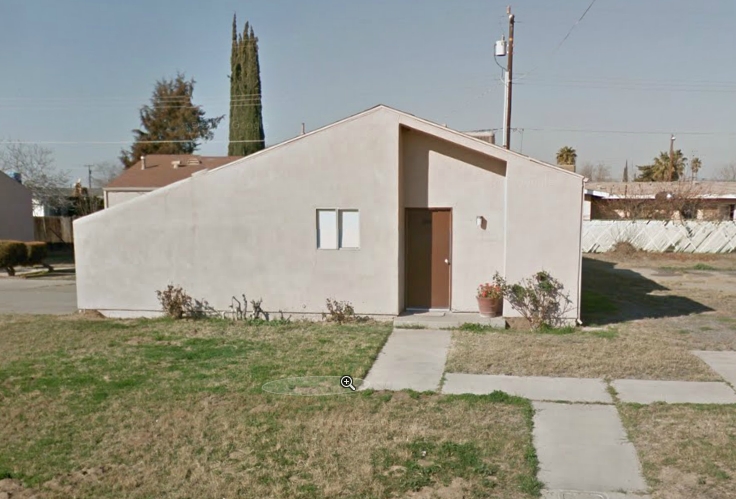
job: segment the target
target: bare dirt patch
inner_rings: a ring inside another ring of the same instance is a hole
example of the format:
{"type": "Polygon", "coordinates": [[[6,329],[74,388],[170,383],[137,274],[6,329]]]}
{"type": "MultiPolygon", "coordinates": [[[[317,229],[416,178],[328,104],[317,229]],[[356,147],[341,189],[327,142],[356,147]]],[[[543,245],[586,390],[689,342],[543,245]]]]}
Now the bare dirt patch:
{"type": "Polygon", "coordinates": [[[41,496],[37,492],[32,489],[26,488],[19,480],[9,479],[2,479],[0,482],[0,499],[41,499],[41,496]]]}
{"type": "Polygon", "coordinates": [[[623,404],[619,408],[623,422],[639,454],[645,476],[652,489],[653,499],[688,499],[692,498],[721,499],[736,497],[736,414],[736,406],[709,406],[657,404],[645,406],[623,404]]]}

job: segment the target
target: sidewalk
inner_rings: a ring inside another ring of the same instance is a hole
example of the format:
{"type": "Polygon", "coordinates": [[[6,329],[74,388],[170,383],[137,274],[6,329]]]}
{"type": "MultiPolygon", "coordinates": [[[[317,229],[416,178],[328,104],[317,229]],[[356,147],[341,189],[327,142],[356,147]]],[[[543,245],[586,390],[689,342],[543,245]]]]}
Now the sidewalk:
{"type": "MultiPolygon", "coordinates": [[[[540,463],[539,478],[547,488],[541,496],[548,499],[647,499],[647,488],[635,448],[626,435],[616,409],[614,397],[625,403],[641,403],[736,404],[736,352],[693,352],[728,382],[705,382],[638,380],[614,380],[609,383],[601,379],[530,377],[457,373],[444,373],[444,383],[440,386],[451,341],[451,332],[437,329],[403,330],[398,328],[410,322],[410,318],[397,318],[394,330],[366,378],[367,387],[378,390],[434,390],[446,394],[487,394],[500,391],[532,400],[535,409],[533,437],[540,463]]],[[[441,316],[422,316],[435,325],[451,321],[441,316]]]]}

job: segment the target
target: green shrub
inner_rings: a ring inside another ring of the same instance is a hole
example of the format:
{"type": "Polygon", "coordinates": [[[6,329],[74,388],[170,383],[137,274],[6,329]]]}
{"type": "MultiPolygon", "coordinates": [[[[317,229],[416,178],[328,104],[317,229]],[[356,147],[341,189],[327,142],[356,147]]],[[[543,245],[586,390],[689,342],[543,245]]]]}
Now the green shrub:
{"type": "Polygon", "coordinates": [[[25,243],[26,249],[26,260],[23,264],[30,266],[41,265],[48,255],[48,251],[47,244],[44,242],[34,241],[25,243]]]}
{"type": "Polygon", "coordinates": [[[503,280],[503,294],[513,308],[528,320],[533,330],[557,328],[565,324],[565,315],[569,310],[572,302],[565,292],[562,283],[545,271],[539,271],[529,278],[524,279],[518,283],[509,285],[503,280]]]}
{"type": "Polygon", "coordinates": [[[10,276],[15,275],[14,267],[21,265],[23,265],[27,257],[25,244],[22,241],[0,241],[0,268],[5,269],[10,276]]]}

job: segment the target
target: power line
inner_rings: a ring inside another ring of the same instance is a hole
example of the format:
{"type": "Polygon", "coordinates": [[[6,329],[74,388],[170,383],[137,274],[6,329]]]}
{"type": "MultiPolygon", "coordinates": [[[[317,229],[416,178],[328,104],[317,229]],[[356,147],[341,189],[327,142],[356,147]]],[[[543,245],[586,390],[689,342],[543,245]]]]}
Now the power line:
{"type": "MultiPolygon", "coordinates": [[[[656,131],[650,130],[646,131],[638,130],[608,130],[586,129],[547,128],[521,127],[516,127],[511,129],[514,131],[550,132],[573,133],[594,133],[618,135],[620,134],[633,135],[664,135],[669,136],[674,132],[670,131],[656,131]]],[[[679,135],[708,136],[718,136],[716,135],[731,136],[736,135],[736,131],[675,131],[679,135]]],[[[489,129],[473,130],[466,133],[481,133],[501,130],[499,128],[489,129]]]]}
{"type": "Polygon", "coordinates": [[[603,82],[590,82],[590,83],[571,81],[532,81],[520,82],[519,85],[543,87],[559,87],[589,89],[600,90],[629,90],[671,92],[685,92],[707,94],[726,94],[736,92],[736,86],[731,87],[714,85],[710,87],[700,84],[668,84],[664,83],[658,84],[614,82],[607,83],[603,82]]]}
{"type": "MultiPolygon", "coordinates": [[[[151,101],[151,96],[141,97],[128,97],[114,96],[92,97],[30,97],[15,96],[13,97],[0,97],[0,101],[5,100],[68,100],[72,101],[87,100],[110,100],[133,101],[151,101]]],[[[163,96],[156,98],[162,100],[189,100],[193,97],[185,96],[163,96]]],[[[253,93],[251,94],[241,94],[233,95],[232,98],[240,99],[241,98],[260,98],[262,94],[253,93]]],[[[206,97],[197,99],[202,101],[217,100],[226,100],[219,96],[217,97],[206,97]]],[[[229,96],[227,100],[231,100],[229,96]]]]}
{"type": "MultiPolygon", "coordinates": [[[[16,141],[12,141],[13,144],[38,145],[112,145],[121,144],[125,145],[133,142],[137,144],[153,144],[176,143],[190,143],[199,139],[193,139],[191,140],[164,140],[142,141],[134,141],[130,140],[122,141],[16,141]]],[[[219,140],[203,141],[208,144],[217,143],[256,143],[265,142],[264,140],[256,139],[251,140],[219,140]]]]}
{"type": "Polygon", "coordinates": [[[587,14],[591,9],[597,0],[592,0],[591,2],[576,22],[572,26],[567,33],[544,61],[545,62],[540,63],[529,71],[518,77],[516,81],[526,78],[530,74],[538,69],[543,63],[548,61],[561,47],[570,36],[579,23],[584,19],[587,14]]]}

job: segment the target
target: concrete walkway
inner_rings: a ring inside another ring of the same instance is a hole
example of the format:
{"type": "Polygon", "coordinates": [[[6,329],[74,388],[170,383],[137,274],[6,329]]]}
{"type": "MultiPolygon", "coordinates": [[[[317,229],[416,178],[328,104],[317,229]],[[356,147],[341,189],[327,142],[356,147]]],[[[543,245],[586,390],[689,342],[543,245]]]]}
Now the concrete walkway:
{"type": "Polygon", "coordinates": [[[475,324],[493,327],[503,329],[507,324],[505,319],[501,317],[490,318],[482,317],[477,313],[469,313],[442,311],[423,311],[419,312],[406,312],[395,318],[393,322],[396,328],[417,326],[425,327],[431,329],[446,329],[459,327],[465,324],[475,324]]]}
{"type": "MultiPolygon", "coordinates": [[[[599,379],[532,377],[455,373],[446,373],[442,394],[487,394],[497,390],[532,400],[535,409],[533,437],[540,463],[539,479],[546,485],[542,495],[545,499],[647,499],[647,488],[635,448],[627,437],[605,382],[599,379]]],[[[419,391],[438,390],[451,340],[451,332],[439,330],[409,330],[395,329],[366,378],[366,388],[392,390],[411,389],[419,391]]],[[[646,404],[655,402],[678,403],[736,404],[736,352],[700,352],[693,352],[729,382],[699,382],[644,380],[616,380],[611,382],[621,402],[646,404]]]]}
{"type": "Polygon", "coordinates": [[[599,493],[618,492],[628,494],[646,493],[647,485],[643,477],[635,448],[628,440],[615,407],[608,405],[584,405],[535,402],[534,430],[533,437],[540,463],[540,471],[538,477],[548,489],[547,497],[590,497],[607,497],[599,493]],[[566,495],[563,491],[578,491],[578,495],[566,495]],[[598,495],[591,492],[582,496],[581,491],[595,491],[598,495]]]}
{"type": "Polygon", "coordinates": [[[710,367],[734,387],[736,388],[736,352],[732,351],[693,351],[692,353],[708,364],[710,367]]]}
{"type": "Polygon", "coordinates": [[[603,403],[612,404],[613,400],[607,391],[607,387],[604,381],[600,379],[557,378],[547,377],[528,377],[448,373],[445,377],[445,382],[442,389],[442,393],[453,394],[471,393],[476,394],[487,394],[496,390],[505,392],[509,394],[538,401],[557,401],[603,403]]]}
{"type": "Polygon", "coordinates": [[[661,381],[655,380],[616,380],[611,383],[622,402],[648,404],[657,402],[674,403],[719,404],[736,404],[736,392],[724,382],[661,381]]]}
{"type": "Polygon", "coordinates": [[[378,390],[398,390],[409,389],[417,391],[435,391],[439,388],[451,339],[451,332],[438,330],[407,330],[395,329],[390,336],[365,379],[363,387],[378,390]]]}

